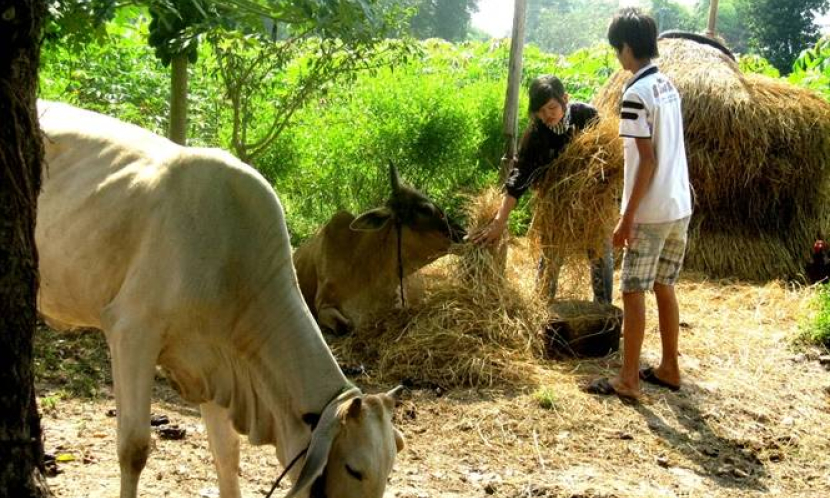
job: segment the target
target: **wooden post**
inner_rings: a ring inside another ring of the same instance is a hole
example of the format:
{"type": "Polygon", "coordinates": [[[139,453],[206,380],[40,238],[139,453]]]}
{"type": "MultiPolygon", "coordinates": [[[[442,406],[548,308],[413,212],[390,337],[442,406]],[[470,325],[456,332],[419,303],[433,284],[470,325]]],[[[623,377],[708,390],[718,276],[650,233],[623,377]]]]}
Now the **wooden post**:
{"type": "Polygon", "coordinates": [[[716,31],[716,24],[718,8],[718,0],[710,0],[710,5],[708,25],[706,35],[710,38],[714,39],[716,31]]]}
{"type": "Polygon", "coordinates": [[[515,0],[514,15],[509,62],[508,84],[507,88],[503,119],[504,123],[504,133],[506,140],[506,151],[501,160],[500,177],[504,182],[512,166],[512,161],[517,151],[517,116],[519,96],[522,77],[522,57],[525,34],[525,25],[527,5],[527,0],[515,0]]]}

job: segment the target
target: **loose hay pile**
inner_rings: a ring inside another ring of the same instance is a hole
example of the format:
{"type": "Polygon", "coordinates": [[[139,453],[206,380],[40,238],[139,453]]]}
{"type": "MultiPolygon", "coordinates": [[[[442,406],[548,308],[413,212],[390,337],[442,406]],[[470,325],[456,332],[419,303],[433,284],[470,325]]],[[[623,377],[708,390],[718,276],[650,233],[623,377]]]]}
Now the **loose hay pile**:
{"type": "MultiPolygon", "coordinates": [[[[685,265],[714,277],[737,277],[757,281],[796,277],[800,274],[816,234],[828,230],[828,184],[830,160],[830,105],[810,91],[759,75],[743,75],[735,63],[716,49],[686,40],[660,40],[658,66],[675,83],[683,98],[684,123],[691,181],[695,192],[695,211],[690,229],[691,237],[685,265]]],[[[609,81],[594,100],[603,116],[616,116],[623,86],[630,74],[619,70],[609,81]]]]}
{"type": "MultiPolygon", "coordinates": [[[[542,356],[542,345],[537,334],[546,318],[545,306],[534,296],[532,275],[528,275],[528,262],[512,258],[506,262],[506,273],[501,259],[504,249],[491,250],[471,245],[457,246],[456,255],[445,258],[423,271],[421,277],[425,291],[420,299],[407,301],[407,307],[377,318],[373,324],[357,330],[350,336],[332,346],[342,361],[367,363],[381,382],[409,382],[416,385],[430,385],[444,387],[484,387],[498,385],[534,383],[539,368],[535,359],[542,356]],[[518,276],[507,279],[505,274],[518,276]]],[[[468,203],[470,232],[486,224],[496,212],[501,199],[499,191],[491,190],[468,203]]]]}

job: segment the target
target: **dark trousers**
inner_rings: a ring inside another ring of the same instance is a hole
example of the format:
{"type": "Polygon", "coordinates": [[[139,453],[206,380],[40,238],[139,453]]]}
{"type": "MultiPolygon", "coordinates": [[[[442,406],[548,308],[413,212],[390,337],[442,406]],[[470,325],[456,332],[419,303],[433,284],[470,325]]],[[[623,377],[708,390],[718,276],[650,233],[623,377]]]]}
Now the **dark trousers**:
{"type": "MultiPolygon", "coordinates": [[[[613,252],[610,239],[603,244],[602,254],[597,256],[595,251],[589,249],[588,256],[590,263],[591,282],[595,303],[611,304],[613,296],[613,275],[614,265],[613,252]]],[[[554,299],[558,289],[558,279],[563,261],[561,257],[553,257],[550,262],[551,266],[550,280],[547,284],[547,294],[550,299],[554,299]]],[[[543,254],[539,260],[537,278],[537,282],[543,282],[547,264],[547,260],[543,254]]]]}

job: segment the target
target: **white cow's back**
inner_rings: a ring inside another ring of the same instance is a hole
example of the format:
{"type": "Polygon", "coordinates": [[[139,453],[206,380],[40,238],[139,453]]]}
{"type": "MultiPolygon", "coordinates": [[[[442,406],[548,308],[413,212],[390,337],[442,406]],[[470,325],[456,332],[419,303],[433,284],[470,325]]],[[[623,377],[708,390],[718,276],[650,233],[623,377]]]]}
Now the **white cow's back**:
{"type": "Polygon", "coordinates": [[[157,313],[165,311],[165,303],[174,300],[175,312],[181,312],[183,299],[193,299],[187,306],[227,305],[244,297],[239,295],[266,283],[259,276],[277,271],[289,273],[284,267],[290,263],[282,211],[275,196],[257,173],[221,150],[183,148],[133,125],[61,104],[49,104],[41,107],[41,124],[45,134],[47,166],[39,206],[37,230],[42,278],[41,312],[64,323],[101,328],[101,311],[125,293],[133,293],[157,313]]]}

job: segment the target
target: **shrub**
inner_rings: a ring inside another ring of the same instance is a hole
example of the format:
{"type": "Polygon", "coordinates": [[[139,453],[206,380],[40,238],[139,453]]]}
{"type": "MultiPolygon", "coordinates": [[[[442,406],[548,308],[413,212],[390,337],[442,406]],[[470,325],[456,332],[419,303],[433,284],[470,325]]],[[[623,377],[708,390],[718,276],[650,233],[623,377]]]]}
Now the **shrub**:
{"type": "Polygon", "coordinates": [[[802,326],[802,338],[811,343],[822,345],[826,347],[830,347],[830,284],[825,283],[816,285],[816,291],[809,308],[811,312],[802,326]]]}

